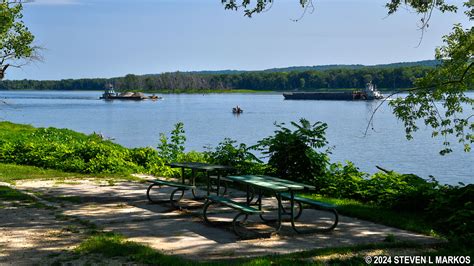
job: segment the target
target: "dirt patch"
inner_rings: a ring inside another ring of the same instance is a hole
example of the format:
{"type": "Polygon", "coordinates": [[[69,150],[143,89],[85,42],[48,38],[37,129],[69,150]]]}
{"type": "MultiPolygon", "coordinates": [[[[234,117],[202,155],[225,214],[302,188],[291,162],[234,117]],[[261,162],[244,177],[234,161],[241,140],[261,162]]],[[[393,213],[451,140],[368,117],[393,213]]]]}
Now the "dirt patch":
{"type": "Polygon", "coordinates": [[[0,264],[23,265],[39,264],[49,260],[57,254],[65,251],[69,251],[84,239],[84,234],[80,233],[85,230],[76,224],[69,221],[64,221],[56,219],[55,211],[46,209],[36,208],[22,206],[20,207],[9,207],[0,209],[0,264]]]}

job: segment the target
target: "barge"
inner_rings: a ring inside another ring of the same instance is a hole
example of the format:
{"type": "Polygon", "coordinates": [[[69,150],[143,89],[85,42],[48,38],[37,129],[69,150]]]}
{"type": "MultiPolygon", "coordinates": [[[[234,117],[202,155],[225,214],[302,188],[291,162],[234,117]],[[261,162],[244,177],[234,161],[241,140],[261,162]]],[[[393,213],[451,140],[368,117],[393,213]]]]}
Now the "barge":
{"type": "Polygon", "coordinates": [[[100,99],[107,100],[136,100],[136,101],[148,99],[155,100],[161,99],[161,97],[159,96],[154,95],[150,96],[145,96],[143,93],[139,92],[128,92],[116,93],[114,90],[113,86],[110,84],[108,84],[104,92],[100,98],[100,99]]]}
{"type": "Polygon", "coordinates": [[[289,92],[283,93],[285,100],[346,100],[350,101],[355,100],[372,100],[383,99],[383,95],[377,90],[376,86],[369,82],[364,90],[358,90],[350,92],[289,92]]]}

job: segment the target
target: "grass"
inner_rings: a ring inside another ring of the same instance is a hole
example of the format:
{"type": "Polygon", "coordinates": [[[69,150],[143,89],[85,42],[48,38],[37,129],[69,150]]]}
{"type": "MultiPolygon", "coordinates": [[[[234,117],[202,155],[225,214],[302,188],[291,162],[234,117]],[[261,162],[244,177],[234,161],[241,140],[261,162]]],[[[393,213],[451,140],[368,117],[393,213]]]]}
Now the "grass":
{"type": "Polygon", "coordinates": [[[4,201],[18,201],[26,203],[34,203],[35,199],[32,197],[12,188],[5,186],[0,186],[0,199],[4,201]]]}
{"type": "Polygon", "coordinates": [[[9,203],[8,205],[16,207],[21,206],[36,208],[43,208],[47,207],[43,204],[38,202],[32,197],[19,191],[9,187],[5,186],[0,186],[0,208],[6,208],[7,204],[4,203],[9,203]]]}
{"type": "Polygon", "coordinates": [[[184,260],[178,257],[174,256],[165,255],[145,245],[129,241],[128,241],[121,235],[114,233],[106,232],[102,232],[92,236],[79,245],[74,251],[82,255],[87,254],[99,254],[104,257],[109,258],[120,257],[124,257],[136,263],[155,265],[194,265],[199,264],[190,261],[184,260]]]}
{"type": "Polygon", "coordinates": [[[339,213],[344,215],[378,223],[402,229],[420,233],[433,236],[438,236],[434,229],[434,225],[427,221],[422,213],[385,209],[374,205],[362,203],[358,201],[349,199],[338,199],[320,196],[321,195],[304,195],[307,197],[320,201],[336,205],[339,213]]]}
{"type": "Polygon", "coordinates": [[[136,181],[141,179],[129,175],[121,174],[97,174],[91,175],[75,173],[68,173],[57,170],[38,168],[40,167],[29,166],[10,164],[0,163],[0,182],[14,183],[15,181],[22,180],[32,180],[36,179],[49,180],[56,180],[67,183],[72,181],[66,181],[73,179],[91,179],[114,180],[132,180],[136,181]]]}

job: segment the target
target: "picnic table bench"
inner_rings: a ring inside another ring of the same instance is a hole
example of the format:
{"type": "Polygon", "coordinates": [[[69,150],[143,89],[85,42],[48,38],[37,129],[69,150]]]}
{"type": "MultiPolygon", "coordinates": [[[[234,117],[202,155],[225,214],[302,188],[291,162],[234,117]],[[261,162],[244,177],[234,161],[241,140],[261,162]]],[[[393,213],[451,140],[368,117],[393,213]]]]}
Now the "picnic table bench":
{"type": "Polygon", "coordinates": [[[211,204],[215,203],[223,205],[239,211],[239,212],[234,218],[232,222],[233,230],[238,236],[243,237],[243,236],[237,228],[246,221],[249,215],[256,214],[260,214],[264,212],[259,209],[254,208],[245,204],[234,201],[228,198],[217,196],[212,195],[207,197],[207,201],[204,206],[203,210],[203,214],[204,220],[208,223],[212,224],[212,222],[208,219],[207,214],[208,209],[211,204]],[[239,222],[239,217],[245,216],[242,222],[239,222]]]}
{"type": "Polygon", "coordinates": [[[153,203],[157,203],[168,202],[175,208],[181,208],[178,204],[181,199],[182,199],[184,195],[184,191],[192,189],[195,189],[195,186],[191,185],[189,185],[177,182],[176,182],[157,179],[155,180],[150,180],[147,182],[151,183],[147,189],[147,190],[146,194],[149,201],[153,203]],[[171,192],[169,200],[156,200],[151,197],[150,193],[151,189],[155,186],[159,186],[160,187],[165,186],[174,187],[175,189],[171,192]],[[177,200],[174,200],[175,193],[181,190],[181,194],[177,200]]]}
{"type": "MultiPolygon", "coordinates": [[[[191,162],[184,162],[182,163],[173,163],[167,164],[173,168],[181,168],[182,172],[181,178],[181,182],[177,182],[159,179],[148,181],[152,183],[148,188],[146,194],[149,201],[153,203],[162,202],[170,202],[173,207],[177,208],[181,208],[178,204],[183,197],[186,190],[191,190],[194,199],[199,200],[204,198],[197,195],[196,176],[196,171],[201,171],[206,172],[207,182],[207,196],[209,196],[212,189],[211,183],[211,179],[217,179],[217,190],[216,194],[219,195],[221,178],[222,172],[229,171],[233,170],[234,168],[229,166],[213,165],[205,163],[191,162]],[[151,195],[151,190],[154,186],[159,186],[160,188],[163,186],[173,187],[175,188],[172,192],[169,200],[159,201],[152,199],[151,195]],[[188,179],[188,183],[186,180],[185,169],[191,169],[191,175],[188,179]],[[175,201],[174,197],[177,192],[181,192],[181,195],[175,201]],[[211,177],[210,172],[217,172],[217,177],[211,177]]],[[[228,188],[225,187],[224,194],[228,188]]]]}
{"type": "MultiPolygon", "coordinates": [[[[301,216],[303,209],[303,204],[322,210],[332,213],[334,217],[334,221],[332,225],[326,228],[319,228],[310,231],[317,232],[324,232],[333,230],[337,226],[339,219],[338,213],[335,205],[330,204],[311,199],[303,197],[297,195],[293,195],[293,202],[298,204],[298,213],[294,216],[294,220],[297,220],[301,216]]],[[[281,193],[281,197],[288,200],[292,200],[292,195],[289,193],[281,193]]],[[[298,232],[302,230],[294,228],[293,229],[298,232]]],[[[283,209],[284,213],[286,211],[283,209]]]]}

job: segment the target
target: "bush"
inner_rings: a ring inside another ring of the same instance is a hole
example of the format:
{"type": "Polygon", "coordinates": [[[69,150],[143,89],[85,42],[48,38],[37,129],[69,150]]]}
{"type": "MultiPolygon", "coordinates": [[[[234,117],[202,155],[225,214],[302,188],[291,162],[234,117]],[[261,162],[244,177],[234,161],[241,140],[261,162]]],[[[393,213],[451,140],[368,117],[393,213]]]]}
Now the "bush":
{"type": "Polygon", "coordinates": [[[209,146],[208,151],[204,152],[206,158],[209,163],[223,165],[231,166],[235,167],[238,174],[264,174],[266,169],[265,164],[260,160],[256,156],[250,152],[251,148],[247,147],[247,145],[243,143],[239,144],[236,144],[236,141],[228,138],[226,138],[221,142],[217,146],[213,151],[209,146]]]}
{"type": "Polygon", "coordinates": [[[159,152],[163,159],[168,163],[177,161],[178,157],[183,154],[185,149],[184,144],[186,140],[184,128],[184,124],[182,122],[178,122],[175,126],[175,128],[171,131],[171,135],[169,141],[165,133],[160,133],[160,142],[157,147],[159,152]]]}
{"type": "Polygon", "coordinates": [[[428,217],[433,221],[435,221],[436,227],[458,243],[470,247],[474,246],[474,184],[470,184],[462,187],[445,185],[440,188],[428,208],[428,217]]]}
{"type": "Polygon", "coordinates": [[[261,150],[263,154],[269,156],[268,166],[272,169],[272,174],[285,179],[309,183],[313,183],[316,177],[324,176],[329,162],[328,154],[330,150],[319,151],[316,149],[323,149],[327,144],[325,136],[325,131],[327,128],[327,124],[320,122],[312,124],[307,120],[302,118],[299,124],[295,122],[290,122],[296,129],[294,130],[284,127],[284,123],[280,124],[275,124],[277,128],[274,136],[270,136],[258,142],[255,148],[261,150]]]}
{"type": "Polygon", "coordinates": [[[316,187],[319,188],[319,193],[329,196],[339,198],[348,198],[360,200],[362,199],[363,189],[362,187],[366,178],[368,178],[368,173],[360,172],[356,166],[351,162],[347,162],[345,166],[340,163],[331,164],[328,169],[326,174],[321,177],[316,177],[316,187]]]}
{"type": "MultiPolygon", "coordinates": [[[[66,129],[46,128],[40,128],[22,132],[12,131],[7,138],[0,142],[0,162],[29,165],[72,172],[89,173],[118,173],[149,172],[155,167],[163,165],[163,163],[157,152],[150,148],[128,149],[112,142],[103,140],[98,136],[94,134],[89,136],[66,129]]],[[[2,133],[8,135],[7,131],[2,133]]]]}
{"type": "Polygon", "coordinates": [[[437,192],[436,191],[438,184],[434,179],[430,182],[425,180],[420,177],[413,174],[401,174],[391,171],[387,172],[379,172],[375,174],[368,179],[364,183],[362,196],[365,201],[374,203],[387,208],[416,211],[421,211],[426,209],[430,203],[432,198],[432,194],[437,192]]]}

